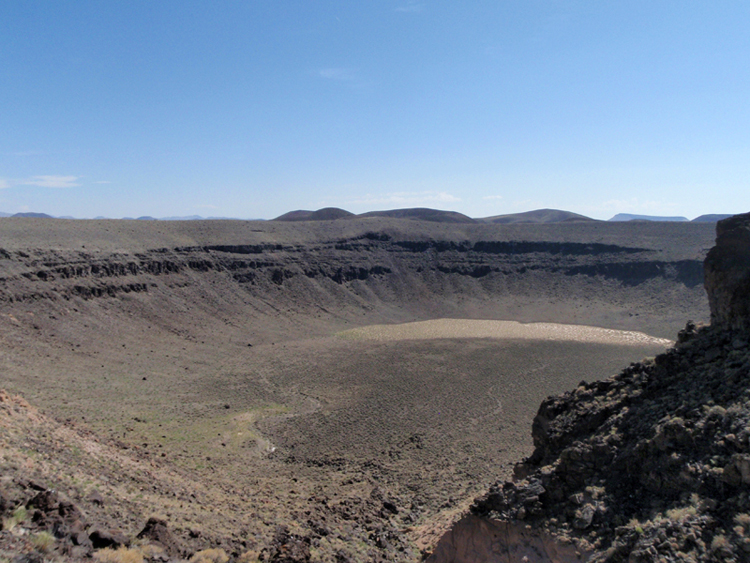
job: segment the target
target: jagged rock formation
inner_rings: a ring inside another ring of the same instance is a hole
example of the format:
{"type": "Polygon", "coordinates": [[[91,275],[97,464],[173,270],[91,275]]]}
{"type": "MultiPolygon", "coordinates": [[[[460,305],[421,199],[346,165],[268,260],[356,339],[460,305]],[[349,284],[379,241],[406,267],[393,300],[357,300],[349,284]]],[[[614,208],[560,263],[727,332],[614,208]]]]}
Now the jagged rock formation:
{"type": "Polygon", "coordinates": [[[716,246],[710,250],[705,261],[705,286],[708,294],[711,311],[711,323],[718,328],[745,330],[750,329],[750,213],[722,220],[717,225],[717,239],[716,246]]]}
{"type": "Polygon", "coordinates": [[[714,325],[698,329],[690,322],[680,334],[677,346],[656,358],[635,363],[614,377],[590,383],[582,382],[576,390],[543,401],[533,424],[534,454],[517,466],[515,482],[497,482],[488,493],[475,501],[470,513],[500,529],[525,529],[528,535],[496,539],[464,521],[441,541],[430,562],[515,561],[513,554],[525,551],[528,561],[596,561],[619,562],[696,561],[750,561],[750,351],[748,288],[750,265],[750,215],[741,215],[718,223],[716,245],[706,259],[706,284],[714,325]],[[553,555],[542,544],[554,535],[561,546],[575,545],[577,552],[553,555]],[[473,550],[462,548],[468,541],[473,550]]]}

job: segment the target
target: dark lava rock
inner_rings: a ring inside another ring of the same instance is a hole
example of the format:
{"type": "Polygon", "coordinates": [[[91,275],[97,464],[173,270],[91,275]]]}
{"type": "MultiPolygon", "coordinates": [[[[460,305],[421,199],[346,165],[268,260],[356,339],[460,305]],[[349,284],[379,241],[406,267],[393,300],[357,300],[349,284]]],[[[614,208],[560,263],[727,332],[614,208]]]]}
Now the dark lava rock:
{"type": "Polygon", "coordinates": [[[92,489],[87,496],[86,499],[93,504],[101,507],[104,503],[104,499],[100,492],[96,489],[92,489]]]}
{"type": "Polygon", "coordinates": [[[152,517],[147,522],[144,528],[135,536],[139,539],[146,539],[159,544],[171,555],[178,553],[179,549],[171,532],[168,528],[167,521],[152,517]]]}
{"type": "Polygon", "coordinates": [[[311,541],[309,537],[301,537],[290,533],[287,527],[282,526],[277,529],[272,543],[270,547],[263,550],[260,555],[261,561],[268,563],[304,563],[309,562],[311,557],[310,548],[311,541]]]}
{"type": "Polygon", "coordinates": [[[725,329],[750,330],[750,212],[728,218],[718,222],[716,244],[709,252],[704,263],[705,284],[711,310],[712,325],[725,329]]]}
{"type": "Polygon", "coordinates": [[[4,514],[5,512],[9,511],[12,506],[11,502],[9,498],[3,490],[0,490],[0,515],[4,514]]]}
{"type": "Polygon", "coordinates": [[[57,494],[53,491],[46,490],[39,493],[30,500],[28,504],[28,508],[36,508],[43,512],[48,513],[55,511],[57,511],[60,502],[57,494]]]}
{"type": "Polygon", "coordinates": [[[11,563],[45,563],[44,558],[40,553],[36,552],[27,553],[15,556],[11,561],[11,563]]]}
{"type": "Polygon", "coordinates": [[[38,491],[45,491],[49,488],[44,484],[35,480],[23,478],[16,479],[17,484],[26,489],[30,489],[38,491]]]}
{"type": "Polygon", "coordinates": [[[109,530],[95,529],[89,534],[89,538],[92,544],[95,549],[110,548],[116,549],[122,546],[127,546],[129,542],[128,538],[122,532],[115,530],[109,530]]]}

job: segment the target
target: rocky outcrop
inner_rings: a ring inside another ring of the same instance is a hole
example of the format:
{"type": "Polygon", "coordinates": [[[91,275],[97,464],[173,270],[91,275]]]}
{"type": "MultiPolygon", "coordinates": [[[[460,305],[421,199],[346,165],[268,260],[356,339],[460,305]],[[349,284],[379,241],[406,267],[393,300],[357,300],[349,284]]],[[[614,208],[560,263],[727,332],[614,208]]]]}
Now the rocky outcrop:
{"type": "Polygon", "coordinates": [[[420,286],[436,275],[447,274],[475,278],[493,274],[495,281],[486,288],[493,291],[506,280],[525,279],[530,272],[564,279],[577,276],[598,277],[618,280],[631,287],[653,280],[664,279],[691,288],[699,285],[701,278],[700,259],[666,261],[658,259],[654,249],[596,243],[507,241],[457,241],[393,240],[387,236],[366,236],[321,243],[312,247],[269,244],[219,245],[196,247],[159,248],[132,255],[113,254],[93,256],[85,252],[52,253],[38,250],[33,257],[26,252],[6,253],[0,268],[0,301],[23,301],[44,298],[79,296],[86,298],[114,297],[122,293],[147,292],[158,279],[175,278],[196,273],[220,273],[230,275],[237,283],[263,287],[268,284],[281,285],[287,280],[304,277],[319,280],[329,280],[339,284],[356,280],[380,279],[380,285],[392,285],[393,280],[410,280],[410,285],[420,286]]]}
{"type": "Polygon", "coordinates": [[[677,345],[656,358],[636,363],[609,379],[579,385],[577,389],[543,402],[533,423],[534,454],[516,466],[514,481],[498,482],[472,505],[470,518],[459,523],[441,541],[429,561],[463,563],[524,560],[508,555],[534,544],[576,545],[577,550],[552,557],[548,548],[539,548],[525,560],[572,562],[580,560],[603,562],[709,561],[750,561],[750,499],[746,491],[750,483],[750,213],[719,222],[717,243],[707,256],[705,278],[712,311],[713,326],[698,328],[691,322],[680,332],[677,345]],[[504,529],[523,529],[528,537],[501,536],[504,529]]]}
{"type": "Polygon", "coordinates": [[[711,321],[714,326],[722,328],[746,330],[750,329],[750,213],[730,217],[718,222],[716,246],[710,250],[705,261],[705,285],[708,295],[711,312],[711,321]]]}

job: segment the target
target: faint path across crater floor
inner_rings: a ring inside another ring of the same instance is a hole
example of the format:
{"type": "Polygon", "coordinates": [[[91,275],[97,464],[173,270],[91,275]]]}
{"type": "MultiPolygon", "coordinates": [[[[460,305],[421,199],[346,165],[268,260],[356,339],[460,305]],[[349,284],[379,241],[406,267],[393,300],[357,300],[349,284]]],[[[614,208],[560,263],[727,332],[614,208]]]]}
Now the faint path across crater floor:
{"type": "Polygon", "coordinates": [[[450,319],[438,319],[433,320],[393,325],[374,325],[343,331],[336,335],[342,338],[360,340],[395,341],[464,338],[482,338],[511,339],[627,345],[644,345],[669,346],[673,344],[671,340],[653,337],[641,332],[616,330],[589,326],[552,323],[521,323],[514,321],[450,319]]]}

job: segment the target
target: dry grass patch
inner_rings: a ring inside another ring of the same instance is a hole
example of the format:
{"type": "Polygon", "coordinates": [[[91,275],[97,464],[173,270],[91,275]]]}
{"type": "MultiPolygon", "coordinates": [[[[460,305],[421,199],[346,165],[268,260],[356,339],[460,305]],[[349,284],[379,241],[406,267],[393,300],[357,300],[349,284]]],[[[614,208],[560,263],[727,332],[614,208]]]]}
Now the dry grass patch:
{"type": "Polygon", "coordinates": [[[94,553],[94,560],[98,563],[144,563],[144,559],[140,550],[121,547],[115,550],[110,548],[103,549],[94,553]]]}
{"type": "Polygon", "coordinates": [[[200,551],[194,554],[190,559],[190,563],[226,563],[230,560],[224,550],[217,548],[213,548],[200,551]]]}

